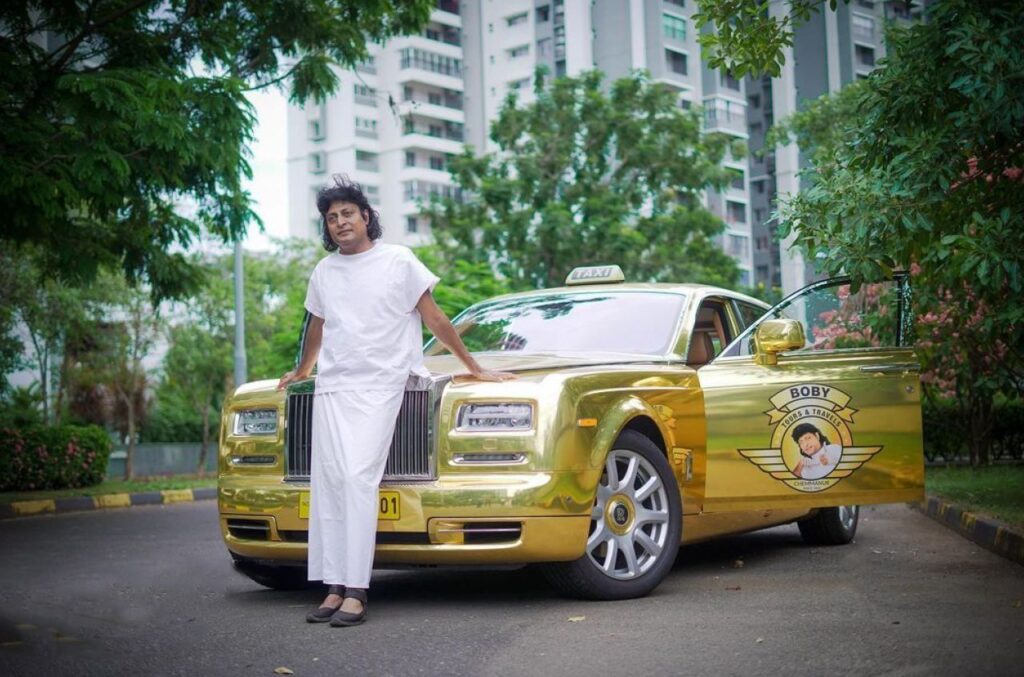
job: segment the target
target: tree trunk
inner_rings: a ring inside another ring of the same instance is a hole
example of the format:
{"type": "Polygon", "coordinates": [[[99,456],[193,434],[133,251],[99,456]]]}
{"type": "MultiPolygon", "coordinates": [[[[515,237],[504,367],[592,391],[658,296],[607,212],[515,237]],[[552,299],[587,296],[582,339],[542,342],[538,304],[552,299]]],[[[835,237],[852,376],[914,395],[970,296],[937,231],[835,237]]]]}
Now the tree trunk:
{"type": "Polygon", "coordinates": [[[972,466],[991,465],[991,435],[993,426],[992,413],[992,400],[989,396],[979,394],[971,396],[969,418],[969,446],[972,466]]]}
{"type": "Polygon", "coordinates": [[[135,450],[135,415],[133,397],[126,397],[128,424],[128,438],[126,451],[124,480],[130,480],[133,478],[133,458],[135,450]]]}

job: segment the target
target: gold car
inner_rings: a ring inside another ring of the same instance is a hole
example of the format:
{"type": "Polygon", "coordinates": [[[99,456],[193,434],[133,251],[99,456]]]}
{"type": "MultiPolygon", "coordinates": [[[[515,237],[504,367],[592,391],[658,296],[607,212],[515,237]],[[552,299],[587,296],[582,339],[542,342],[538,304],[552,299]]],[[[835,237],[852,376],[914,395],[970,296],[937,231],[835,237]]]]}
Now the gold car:
{"type": "MultiPolygon", "coordinates": [[[[455,326],[481,365],[519,374],[514,382],[477,382],[459,377],[462,365],[435,341],[424,348],[431,378],[409,380],[380,493],[376,564],[537,564],[557,589],[583,598],[618,599],[648,594],[670,570],[680,544],[793,522],[809,543],[850,543],[857,527],[858,505],[921,500],[924,494],[918,360],[905,344],[908,293],[905,278],[854,288],[842,278],[813,284],[772,308],[750,296],[703,285],[625,283],[617,266],[575,269],[564,287],[502,296],[473,306],[454,319],[455,326]]],[[[238,569],[271,588],[304,584],[308,521],[312,380],[278,393],[275,381],[260,381],[240,387],[224,404],[219,459],[219,511],[223,537],[238,569]]]]}

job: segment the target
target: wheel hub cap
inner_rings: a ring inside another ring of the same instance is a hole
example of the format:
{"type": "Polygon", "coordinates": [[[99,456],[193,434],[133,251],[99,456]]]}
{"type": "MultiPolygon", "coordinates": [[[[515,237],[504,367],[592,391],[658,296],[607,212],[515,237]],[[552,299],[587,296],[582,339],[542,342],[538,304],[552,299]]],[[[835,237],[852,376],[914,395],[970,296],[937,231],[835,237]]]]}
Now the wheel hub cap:
{"type": "Polygon", "coordinates": [[[623,535],[627,533],[632,526],[634,521],[635,509],[628,497],[622,495],[618,495],[613,497],[608,501],[606,509],[606,521],[610,529],[615,533],[619,535],[623,535]]]}

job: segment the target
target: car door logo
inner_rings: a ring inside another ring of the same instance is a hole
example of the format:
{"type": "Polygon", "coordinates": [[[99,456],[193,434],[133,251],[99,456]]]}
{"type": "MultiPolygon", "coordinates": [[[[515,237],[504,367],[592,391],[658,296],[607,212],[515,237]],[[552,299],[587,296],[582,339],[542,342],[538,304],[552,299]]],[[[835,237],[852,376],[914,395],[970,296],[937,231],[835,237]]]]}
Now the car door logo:
{"type": "Polygon", "coordinates": [[[857,410],[849,406],[852,397],[833,386],[810,383],[785,387],[768,399],[772,407],[764,412],[769,418],[768,426],[773,426],[770,449],[737,449],[742,456],[772,477],[801,492],[818,492],[832,487],[842,479],[849,476],[881,450],[883,446],[855,446],[851,429],[857,410]]]}

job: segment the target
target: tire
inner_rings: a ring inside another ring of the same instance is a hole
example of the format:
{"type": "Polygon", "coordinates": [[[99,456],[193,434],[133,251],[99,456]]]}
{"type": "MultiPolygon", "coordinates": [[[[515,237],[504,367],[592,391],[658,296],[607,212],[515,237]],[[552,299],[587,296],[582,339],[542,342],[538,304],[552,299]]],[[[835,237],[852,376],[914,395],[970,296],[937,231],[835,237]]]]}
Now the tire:
{"type": "Polygon", "coordinates": [[[598,600],[618,600],[646,596],[661,582],[671,569],[679,548],[682,516],[680,493],[669,463],[658,447],[649,439],[638,432],[627,430],[622,432],[607,457],[592,511],[592,519],[585,553],[576,561],[543,564],[540,568],[546,579],[561,593],[575,598],[598,600]]]}
{"type": "Polygon", "coordinates": [[[235,569],[260,585],[277,590],[298,590],[308,588],[311,584],[307,579],[307,570],[305,566],[283,565],[273,565],[249,560],[242,558],[235,558],[234,565],[235,569]]]}
{"type": "Polygon", "coordinates": [[[843,545],[851,543],[856,533],[859,517],[859,506],[841,506],[821,509],[812,517],[798,522],[798,527],[805,543],[812,545],[843,545]]]}

